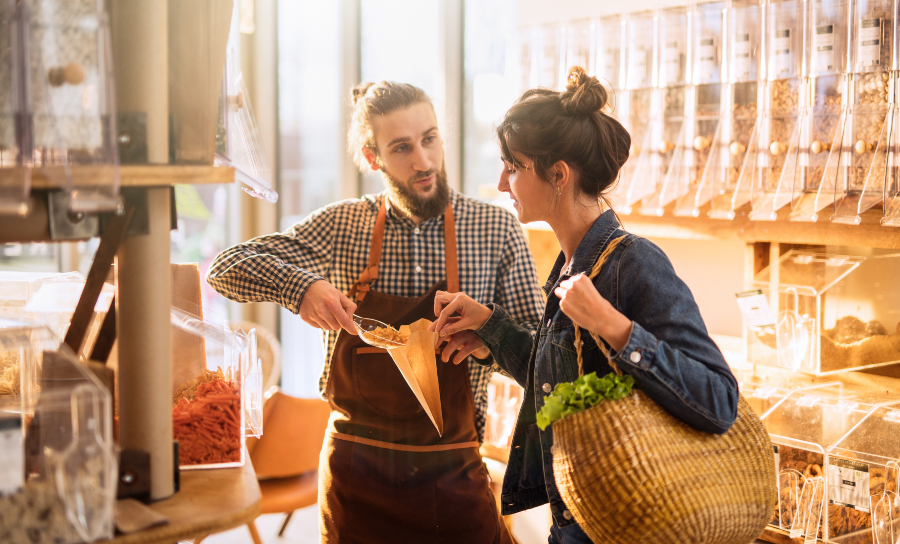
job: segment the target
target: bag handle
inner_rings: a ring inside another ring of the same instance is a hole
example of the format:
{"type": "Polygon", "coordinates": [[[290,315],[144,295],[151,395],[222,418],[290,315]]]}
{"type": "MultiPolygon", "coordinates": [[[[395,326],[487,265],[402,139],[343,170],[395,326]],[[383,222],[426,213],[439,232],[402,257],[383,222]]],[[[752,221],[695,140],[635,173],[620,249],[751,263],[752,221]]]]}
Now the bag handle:
{"type": "MultiPolygon", "coordinates": [[[[588,275],[589,279],[594,279],[599,273],[601,268],[605,263],[614,249],[626,237],[624,235],[611,241],[604,250],[599,257],[588,275]]],[[[575,338],[574,343],[576,348],[579,377],[583,376],[583,342],[581,339],[581,331],[579,326],[575,323],[574,328],[575,338]]],[[[621,376],[622,372],[612,360],[610,356],[609,351],[604,342],[597,334],[592,331],[588,331],[591,337],[608,360],[610,365],[617,375],[621,376]]]]}

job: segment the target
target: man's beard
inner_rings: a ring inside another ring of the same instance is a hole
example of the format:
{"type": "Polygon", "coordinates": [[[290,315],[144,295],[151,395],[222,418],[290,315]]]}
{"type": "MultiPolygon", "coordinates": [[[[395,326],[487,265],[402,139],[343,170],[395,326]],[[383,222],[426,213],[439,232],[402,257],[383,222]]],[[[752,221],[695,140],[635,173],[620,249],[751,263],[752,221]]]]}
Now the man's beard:
{"type": "Polygon", "coordinates": [[[450,192],[445,169],[442,164],[440,171],[432,169],[406,182],[401,181],[393,177],[382,166],[381,171],[384,180],[387,185],[391,202],[397,206],[404,214],[409,215],[423,219],[427,219],[439,216],[446,210],[450,200],[450,192]],[[414,181],[424,179],[432,175],[436,176],[430,191],[424,195],[417,192],[412,186],[414,181]]]}

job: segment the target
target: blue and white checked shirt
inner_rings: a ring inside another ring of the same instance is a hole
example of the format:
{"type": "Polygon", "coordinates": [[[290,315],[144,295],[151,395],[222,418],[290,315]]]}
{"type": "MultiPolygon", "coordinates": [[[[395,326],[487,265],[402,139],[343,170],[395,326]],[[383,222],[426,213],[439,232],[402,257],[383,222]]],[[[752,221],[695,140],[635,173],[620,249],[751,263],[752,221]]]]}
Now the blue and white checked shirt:
{"type": "MultiPolygon", "coordinates": [[[[271,301],[297,314],[305,291],[315,281],[324,279],[346,294],[367,265],[372,235],[382,193],[335,203],[320,209],[284,232],[261,236],[223,251],[210,266],[207,281],[214,289],[231,300],[242,302],[271,301]]],[[[451,191],[451,201],[455,217],[460,289],[482,304],[495,303],[503,307],[511,317],[533,331],[544,307],[533,260],[519,222],[507,211],[451,191]]],[[[436,283],[445,279],[444,215],[424,221],[417,226],[409,219],[398,214],[388,205],[379,277],[371,288],[389,294],[408,297],[421,297],[436,283]]],[[[476,427],[482,440],[487,404],[487,388],[493,368],[469,363],[470,380],[475,401],[476,427]]],[[[319,382],[320,392],[324,394],[337,331],[322,331],[326,354],[325,367],[319,382]]]]}

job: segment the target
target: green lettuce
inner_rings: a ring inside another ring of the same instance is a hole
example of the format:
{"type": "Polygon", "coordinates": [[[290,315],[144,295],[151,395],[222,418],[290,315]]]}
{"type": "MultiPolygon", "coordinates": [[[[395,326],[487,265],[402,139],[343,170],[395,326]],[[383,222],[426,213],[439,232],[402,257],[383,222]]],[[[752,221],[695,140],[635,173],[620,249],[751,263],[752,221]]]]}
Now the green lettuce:
{"type": "Polygon", "coordinates": [[[537,425],[543,431],[552,423],[564,417],[578,413],[596,405],[605,400],[616,400],[625,397],[634,387],[634,378],[629,375],[618,376],[614,373],[610,373],[602,378],[598,377],[595,371],[587,375],[579,377],[575,382],[558,383],[550,395],[544,397],[545,402],[537,416],[537,425]]]}

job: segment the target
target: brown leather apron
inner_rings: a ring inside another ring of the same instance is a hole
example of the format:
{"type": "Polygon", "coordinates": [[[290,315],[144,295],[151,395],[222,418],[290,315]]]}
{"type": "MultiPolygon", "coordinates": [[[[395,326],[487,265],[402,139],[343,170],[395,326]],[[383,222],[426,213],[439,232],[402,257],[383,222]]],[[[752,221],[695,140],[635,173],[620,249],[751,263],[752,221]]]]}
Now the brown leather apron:
{"type": "MultiPolygon", "coordinates": [[[[386,350],[368,346],[358,337],[341,330],[336,341],[326,392],[333,410],[320,459],[319,480],[320,530],[322,543],[488,543],[511,542],[500,519],[481,456],[474,421],[474,406],[467,365],[437,363],[445,434],[440,436],[386,350]]],[[[393,296],[370,289],[370,284],[377,279],[387,212],[383,198],[373,234],[368,266],[349,293],[357,298],[357,314],[397,326],[423,318],[434,319],[433,303],[436,290],[459,291],[454,220],[451,207],[445,212],[445,241],[447,280],[436,284],[422,297],[393,296]]]]}

